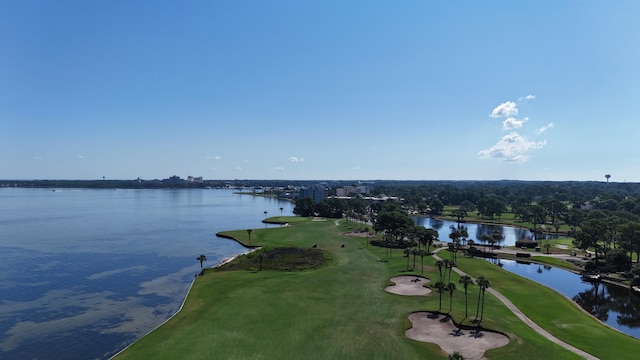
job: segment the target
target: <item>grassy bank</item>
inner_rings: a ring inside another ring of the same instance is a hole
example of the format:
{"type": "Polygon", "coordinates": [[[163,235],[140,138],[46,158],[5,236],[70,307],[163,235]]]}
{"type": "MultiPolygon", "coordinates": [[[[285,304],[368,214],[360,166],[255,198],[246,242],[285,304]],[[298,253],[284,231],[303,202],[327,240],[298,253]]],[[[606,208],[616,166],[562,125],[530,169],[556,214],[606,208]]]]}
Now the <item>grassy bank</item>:
{"type": "Polygon", "coordinates": [[[508,298],[531,319],[556,337],[602,359],[635,359],[640,348],[640,341],[606,326],[593,317],[587,314],[568,299],[557,293],[532,281],[507,272],[494,265],[482,260],[463,258],[458,258],[459,267],[470,274],[482,274],[491,279],[492,287],[500,292],[508,298]]]}
{"type": "MultiPolygon", "coordinates": [[[[410,325],[407,317],[410,312],[425,310],[438,310],[439,296],[435,291],[429,297],[408,297],[390,294],[383,290],[391,277],[400,274],[421,274],[419,257],[415,269],[406,270],[407,262],[399,250],[394,250],[391,259],[386,259],[386,250],[366,245],[364,238],[343,236],[352,230],[349,224],[296,218],[296,222],[288,221],[292,226],[269,229],[255,229],[251,234],[252,245],[310,248],[314,244],[330,258],[320,269],[294,272],[272,271],[208,271],[196,281],[181,312],[171,320],[121,353],[117,359],[209,359],[274,359],[291,358],[324,359],[328,358],[373,359],[400,358],[404,359],[447,358],[436,345],[409,340],[403,334],[410,325]]],[[[590,319],[564,298],[535,284],[531,284],[481,260],[460,259],[460,268],[474,276],[485,275],[498,288],[520,306],[520,302],[544,326],[561,328],[562,322],[554,322],[555,317],[570,324],[564,336],[575,346],[585,349],[598,347],[590,344],[592,334],[612,341],[620,350],[615,358],[624,358],[625,349],[640,348],[640,341],[619,334],[590,319]],[[568,317],[558,312],[568,311],[568,317]],[[544,321],[544,313],[551,315],[544,321]],[[582,340],[584,332],[590,335],[582,340]]],[[[487,293],[483,326],[501,331],[511,336],[511,342],[505,347],[487,352],[485,357],[499,359],[538,359],[542,358],[575,359],[580,358],[539,336],[507,310],[498,300],[487,293]]],[[[466,318],[463,286],[459,285],[459,289],[454,292],[452,306],[454,319],[470,324],[466,318]]],[[[431,257],[425,257],[424,276],[436,281],[440,274],[431,257]]],[[[475,305],[478,293],[477,287],[469,286],[469,313],[475,315],[475,305]]],[[[242,242],[248,242],[247,230],[224,232],[242,242]]],[[[443,312],[449,311],[449,293],[442,297],[443,312]]],[[[454,271],[450,280],[457,284],[458,278],[454,271]]],[[[600,350],[612,354],[607,346],[600,350]]],[[[597,355],[605,360],[609,356],[597,355]]]]}

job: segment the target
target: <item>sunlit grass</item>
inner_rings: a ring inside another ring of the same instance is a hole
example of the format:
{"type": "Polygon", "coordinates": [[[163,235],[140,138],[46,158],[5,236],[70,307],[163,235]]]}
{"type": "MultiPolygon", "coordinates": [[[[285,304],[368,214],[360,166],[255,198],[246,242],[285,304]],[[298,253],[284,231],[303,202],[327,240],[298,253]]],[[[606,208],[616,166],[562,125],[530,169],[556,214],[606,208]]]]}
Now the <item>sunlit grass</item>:
{"type": "MultiPolygon", "coordinates": [[[[367,244],[364,238],[343,236],[363,226],[342,222],[337,227],[333,220],[317,222],[305,219],[286,227],[253,230],[251,236],[253,245],[311,247],[315,244],[330,255],[331,263],[319,269],[299,272],[249,271],[209,272],[197,279],[182,312],[166,324],[136,343],[118,358],[191,359],[219,358],[230,359],[262,358],[267,359],[297,358],[314,359],[340,358],[359,359],[401,359],[447,358],[437,346],[410,340],[403,333],[410,325],[406,318],[413,311],[438,310],[439,296],[435,291],[429,297],[409,297],[390,294],[383,290],[391,277],[400,274],[422,274],[436,282],[440,274],[432,257],[425,257],[423,269],[418,258],[416,269],[411,258],[409,270],[401,250],[392,250],[392,258],[387,258],[387,251],[367,244]]],[[[459,257],[459,267],[473,276],[486,275],[494,287],[509,297],[542,325],[574,345],[605,358],[624,358],[625,350],[640,347],[640,342],[609,329],[584,314],[565,298],[550,290],[511,274],[482,260],[459,257]],[[602,345],[609,342],[615,345],[617,350],[602,345]]],[[[495,298],[487,293],[482,326],[507,333],[511,339],[507,346],[487,352],[485,357],[496,359],[575,359],[579,357],[552,343],[530,329],[495,298]]],[[[475,314],[478,289],[475,285],[469,287],[469,317],[465,318],[464,289],[459,285],[453,296],[451,316],[470,325],[475,314]]],[[[224,233],[248,240],[247,230],[237,230],[224,233]]],[[[449,312],[449,293],[444,293],[442,300],[442,312],[449,312]]],[[[452,271],[450,282],[458,283],[458,275],[452,271]]],[[[443,258],[450,254],[446,251],[441,251],[443,258]]]]}

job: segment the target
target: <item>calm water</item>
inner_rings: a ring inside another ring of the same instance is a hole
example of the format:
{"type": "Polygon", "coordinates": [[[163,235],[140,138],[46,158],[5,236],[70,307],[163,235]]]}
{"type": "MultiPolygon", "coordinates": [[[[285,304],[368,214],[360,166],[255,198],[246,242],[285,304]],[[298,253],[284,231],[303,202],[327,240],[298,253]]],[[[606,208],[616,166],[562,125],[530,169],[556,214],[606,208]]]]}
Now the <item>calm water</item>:
{"type": "Polygon", "coordinates": [[[282,206],[284,215],[292,215],[292,203],[273,199],[234,194],[230,191],[193,189],[175,190],[83,190],[20,189],[3,188],[0,192],[0,359],[102,359],[107,358],[164,321],[178,309],[194,276],[201,268],[195,257],[204,253],[208,259],[205,265],[212,266],[226,257],[242,253],[245,249],[235,242],[215,237],[216,232],[224,230],[261,228],[265,210],[269,216],[278,215],[282,206]]]}
{"type": "Polygon", "coordinates": [[[580,276],[565,270],[534,264],[528,264],[511,260],[497,259],[492,259],[491,262],[500,264],[502,268],[551,288],[571,299],[587,311],[606,324],[634,337],[640,339],[640,296],[631,293],[627,288],[601,283],[595,283],[583,282],[580,276]]]}
{"type": "MultiPolygon", "coordinates": [[[[515,246],[515,242],[522,239],[533,239],[533,233],[526,229],[506,226],[486,224],[464,223],[459,224],[467,229],[470,239],[477,243],[482,244],[481,235],[490,235],[495,231],[501,233],[504,238],[502,242],[496,245],[507,246],[515,246]]],[[[449,234],[459,226],[456,222],[425,217],[413,218],[417,225],[428,228],[432,228],[438,232],[440,241],[450,242],[449,234]]],[[[546,233],[543,238],[550,237],[546,233]]]]}

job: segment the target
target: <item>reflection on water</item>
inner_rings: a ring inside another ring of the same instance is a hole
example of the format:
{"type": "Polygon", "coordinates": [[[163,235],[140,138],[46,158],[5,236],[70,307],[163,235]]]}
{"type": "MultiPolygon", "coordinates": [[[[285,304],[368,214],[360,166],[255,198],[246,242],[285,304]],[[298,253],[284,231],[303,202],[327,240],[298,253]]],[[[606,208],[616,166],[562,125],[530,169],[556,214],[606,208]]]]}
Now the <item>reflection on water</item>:
{"type": "Polygon", "coordinates": [[[270,198],[237,195],[229,191],[193,189],[139,190],[59,190],[2,188],[0,192],[0,333],[0,359],[91,359],[108,357],[161,323],[178,309],[194,276],[201,268],[195,257],[204,253],[208,259],[206,265],[212,266],[224,258],[246,250],[236,242],[214,237],[217,231],[266,227],[261,223],[265,210],[270,214],[292,214],[292,203],[270,198]]]}
{"type": "Polygon", "coordinates": [[[489,261],[500,266],[504,269],[544,285],[560,293],[574,301],[585,310],[606,324],[627,334],[640,339],[640,296],[633,293],[627,288],[602,282],[583,282],[580,275],[564,270],[536,264],[530,264],[526,262],[501,259],[486,259],[489,261]]]}
{"type": "MultiPolygon", "coordinates": [[[[524,239],[534,240],[533,232],[527,229],[517,227],[487,224],[463,223],[459,224],[455,222],[427,217],[418,217],[413,219],[418,226],[422,226],[426,228],[432,228],[438,232],[438,237],[440,241],[450,241],[449,236],[453,230],[465,228],[466,229],[470,239],[477,243],[484,244],[483,235],[490,237],[494,232],[500,233],[503,239],[495,245],[508,246],[515,246],[515,242],[524,239]]],[[[553,238],[556,234],[538,234],[536,239],[545,238],[553,238]]]]}

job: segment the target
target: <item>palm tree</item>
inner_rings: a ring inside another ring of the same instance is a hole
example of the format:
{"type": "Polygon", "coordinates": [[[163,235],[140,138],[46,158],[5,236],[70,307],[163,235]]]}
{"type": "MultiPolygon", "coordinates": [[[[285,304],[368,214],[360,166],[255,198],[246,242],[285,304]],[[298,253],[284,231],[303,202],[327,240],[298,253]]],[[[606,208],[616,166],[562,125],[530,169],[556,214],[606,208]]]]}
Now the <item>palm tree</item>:
{"type": "Polygon", "coordinates": [[[413,256],[413,269],[415,269],[416,265],[416,256],[420,254],[420,249],[418,249],[414,247],[414,248],[411,249],[411,253],[413,256]]]}
{"type": "Polygon", "coordinates": [[[262,271],[262,264],[264,259],[266,259],[266,254],[265,252],[261,252],[258,254],[259,258],[259,271],[262,271]]]}
{"type": "Polygon", "coordinates": [[[439,302],[439,312],[441,309],[442,295],[444,292],[447,286],[444,282],[440,281],[439,281],[435,283],[434,286],[439,294],[440,295],[439,302]]]}
{"type": "Polygon", "coordinates": [[[468,240],[469,235],[466,227],[461,227],[459,231],[460,231],[460,240],[463,245],[466,245],[468,240]]]}
{"type": "Polygon", "coordinates": [[[263,261],[265,258],[266,260],[267,254],[264,248],[260,248],[260,249],[250,254],[251,257],[254,258],[258,257],[257,258],[259,262],[259,271],[262,271],[262,267],[263,261]]]}
{"type": "Polygon", "coordinates": [[[424,256],[428,254],[426,250],[424,249],[420,249],[419,252],[419,254],[421,258],[421,274],[425,273],[424,272],[424,256]]]}
{"type": "MultiPolygon", "coordinates": [[[[482,291],[479,291],[478,294],[477,304],[476,315],[476,321],[479,317],[479,315],[480,305],[481,295],[482,291]]],[[[485,281],[482,279],[485,279],[484,276],[480,276],[476,279],[475,283],[479,285],[479,281],[485,281]]]]}
{"type": "Polygon", "coordinates": [[[460,277],[459,282],[459,283],[463,285],[465,293],[465,318],[468,317],[468,285],[473,283],[473,279],[469,276],[468,275],[464,275],[460,277]]]}
{"type": "Polygon", "coordinates": [[[203,254],[202,254],[198,256],[196,260],[200,262],[201,268],[201,274],[203,270],[203,262],[207,260],[206,256],[203,254]]]}
{"type": "Polygon", "coordinates": [[[451,258],[454,262],[456,259],[457,253],[457,249],[456,244],[452,242],[453,243],[448,243],[448,249],[446,249],[450,252],[451,256],[451,258]]]}
{"type": "Polygon", "coordinates": [[[480,240],[482,241],[484,246],[485,246],[485,252],[486,250],[486,243],[493,238],[490,237],[492,236],[486,235],[488,234],[484,234],[480,236],[480,240]]]}
{"type": "Polygon", "coordinates": [[[268,211],[265,211],[263,212],[265,217],[265,219],[268,213],[268,211]]]}
{"type": "MultiPolygon", "coordinates": [[[[487,279],[483,276],[479,276],[476,280],[477,285],[481,288],[480,289],[479,296],[481,293],[482,297],[482,309],[480,313],[480,320],[482,320],[484,308],[485,294],[485,290],[490,287],[490,283],[488,279],[487,279]]],[[[477,313],[476,315],[476,320],[477,318],[477,313]]]]}
{"type": "Polygon", "coordinates": [[[437,260],[435,263],[436,267],[437,265],[439,270],[440,276],[440,281],[444,280],[443,279],[442,270],[442,268],[445,264],[443,260],[437,260]]]}
{"type": "Polygon", "coordinates": [[[283,207],[280,207],[279,209],[281,213],[281,217],[283,212],[283,207]]]}
{"type": "Polygon", "coordinates": [[[417,229],[418,233],[418,237],[419,243],[420,243],[425,246],[427,251],[427,256],[430,252],[430,247],[433,243],[438,238],[438,234],[437,231],[431,228],[428,229],[423,227],[420,227],[417,229]]]}
{"type": "MultiPolygon", "coordinates": [[[[496,230],[495,229],[492,233],[491,238],[494,242],[494,244],[497,243],[499,244],[504,238],[504,237],[500,231],[496,230]]],[[[493,246],[492,247],[493,249],[493,246]]]]}
{"type": "Polygon", "coordinates": [[[455,261],[451,260],[447,263],[448,275],[448,279],[450,283],[451,279],[451,274],[453,267],[457,266],[456,265],[455,261]]]}
{"type": "Polygon", "coordinates": [[[411,252],[411,248],[410,247],[406,247],[408,248],[405,248],[404,253],[407,259],[406,269],[408,270],[409,269],[409,265],[411,252]]]}
{"type": "Polygon", "coordinates": [[[252,229],[248,229],[246,230],[248,234],[248,240],[250,246],[251,244],[251,237],[252,229]]]}
{"type": "Polygon", "coordinates": [[[452,231],[449,235],[449,237],[452,241],[452,243],[459,239],[461,235],[459,231],[452,226],[450,227],[454,229],[452,231]]]}
{"type": "Polygon", "coordinates": [[[446,288],[449,292],[450,296],[450,307],[449,312],[453,311],[452,310],[452,299],[453,293],[456,289],[456,287],[455,283],[451,282],[449,282],[446,287],[446,288]]]}
{"type": "Polygon", "coordinates": [[[463,355],[456,351],[451,354],[448,355],[448,360],[464,360],[464,359],[463,355]]]}

